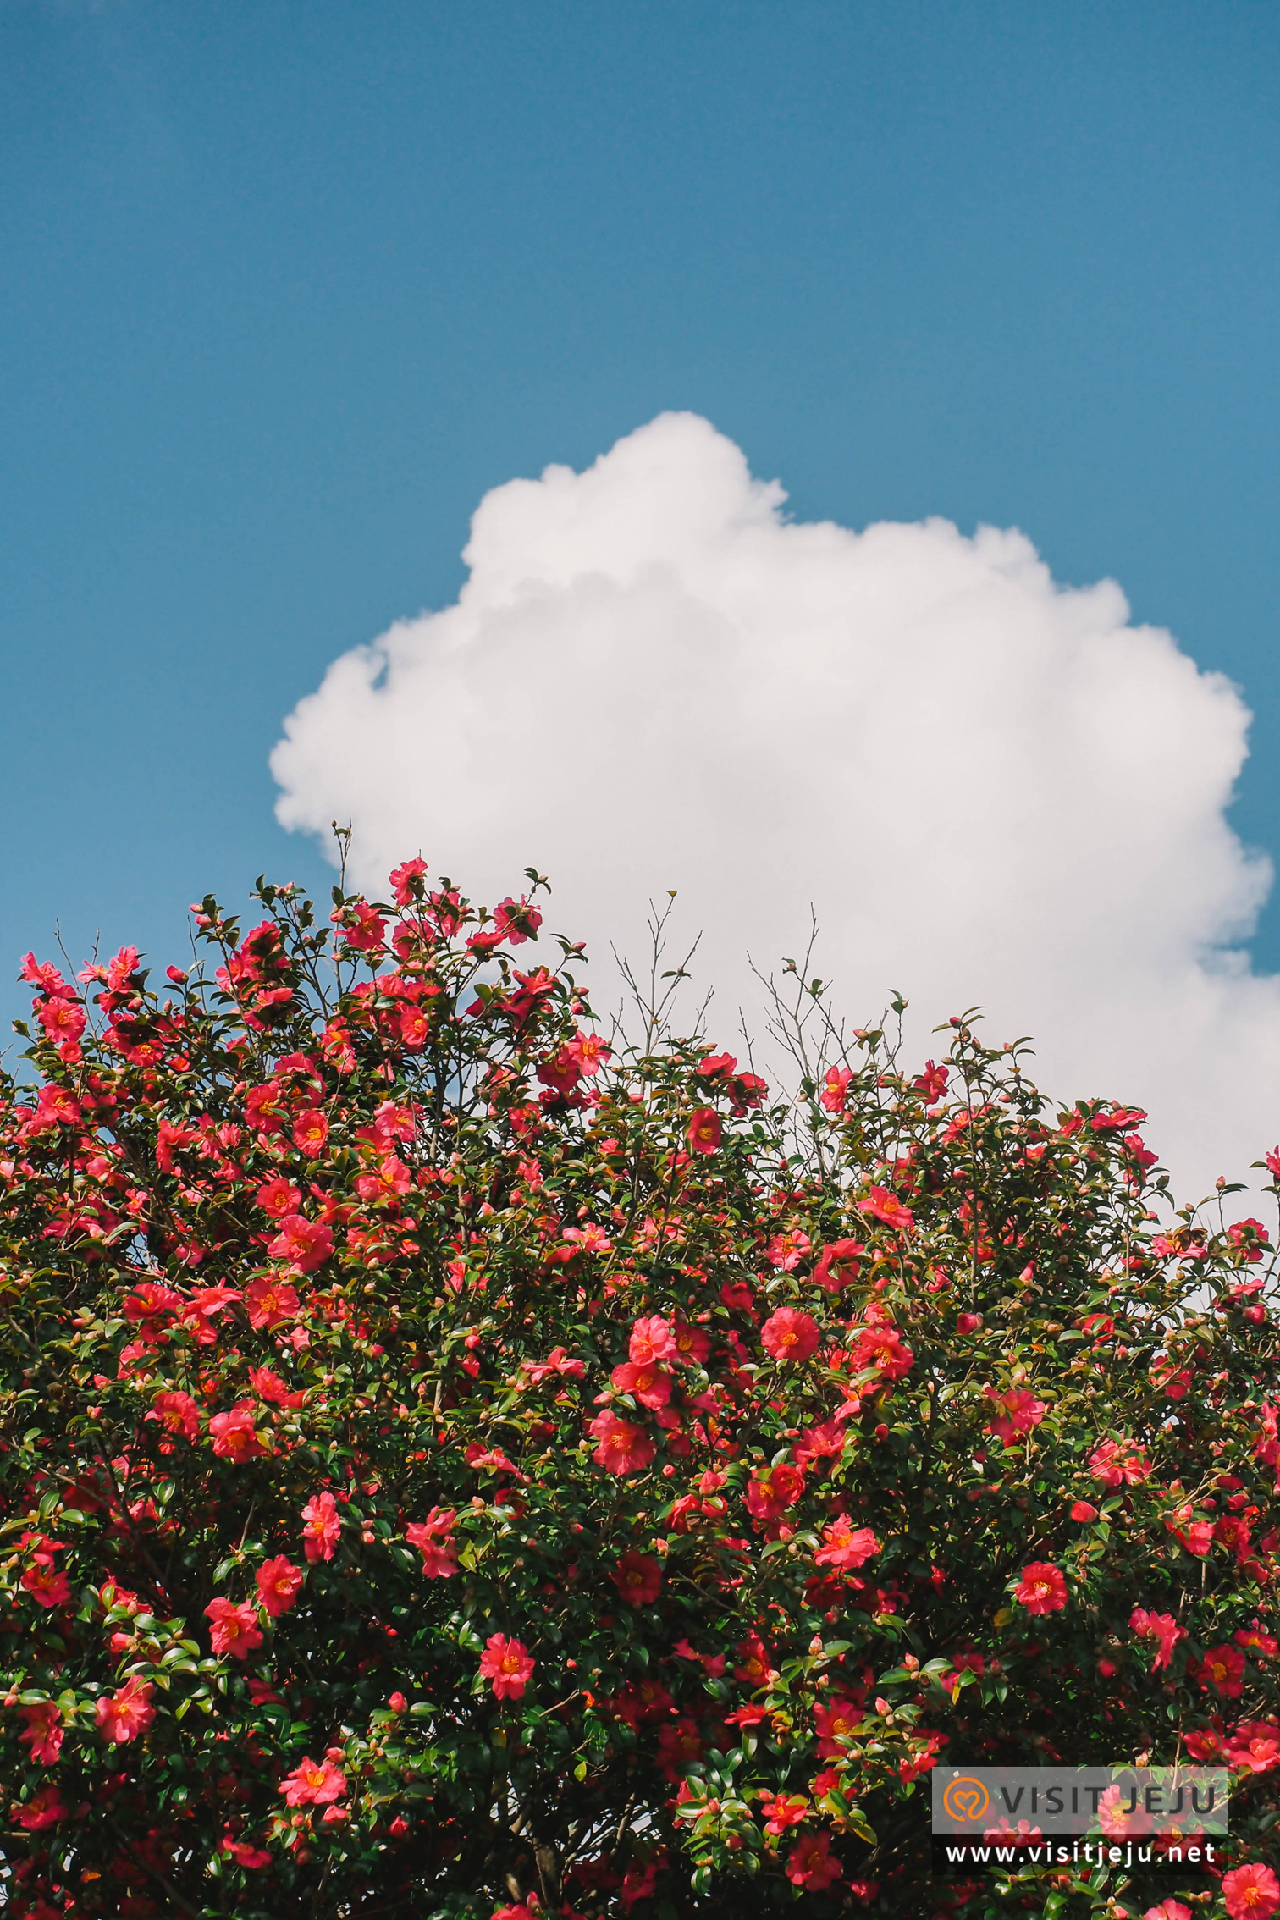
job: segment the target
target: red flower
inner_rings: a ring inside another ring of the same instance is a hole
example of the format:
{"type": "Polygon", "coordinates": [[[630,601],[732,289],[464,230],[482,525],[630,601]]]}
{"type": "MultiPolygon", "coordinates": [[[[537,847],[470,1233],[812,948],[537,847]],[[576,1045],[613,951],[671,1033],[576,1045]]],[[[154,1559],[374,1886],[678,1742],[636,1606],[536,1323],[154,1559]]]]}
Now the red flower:
{"type": "Polygon", "coordinates": [[[1089,1465],[1093,1476],[1110,1490],[1123,1484],[1136,1485],[1150,1479],[1151,1465],[1145,1449],[1131,1440],[1108,1440],[1099,1443],[1090,1457],[1089,1465]]]}
{"type": "Polygon", "coordinates": [[[611,1382],[619,1391],[629,1393],[644,1406],[655,1409],[667,1405],[670,1399],[671,1379],[664,1369],[651,1363],[639,1364],[629,1362],[612,1369],[611,1382]]]}
{"type": "Polygon", "coordinates": [[[421,898],[423,893],[422,878],[428,871],[427,863],[419,856],[399,864],[390,874],[389,882],[396,904],[407,908],[415,898],[421,898]]]}
{"type": "Polygon", "coordinates": [[[864,1199],[857,1203],[860,1211],[882,1221],[886,1224],[904,1231],[913,1226],[913,1214],[882,1186],[872,1185],[864,1199]]]}
{"type": "Polygon", "coordinates": [[[321,1222],[309,1222],[303,1216],[294,1214],[282,1220],[280,1233],[270,1242],[267,1250],[271,1257],[287,1262],[290,1271],[301,1275],[316,1271],[330,1256],[333,1249],[333,1235],[331,1229],[321,1222]]]}
{"type": "Polygon", "coordinates": [[[1280,1882],[1269,1867],[1256,1863],[1249,1863],[1226,1873],[1222,1881],[1222,1890],[1230,1920],[1269,1920],[1280,1908],[1280,1882]]]}
{"type": "Polygon", "coordinates": [[[984,1389],[985,1397],[996,1402],[1002,1410],[984,1430],[1003,1440],[1006,1446],[1012,1446],[1018,1437],[1027,1433],[1042,1421],[1048,1409],[1046,1404],[1026,1390],[1012,1389],[1002,1392],[989,1385],[984,1389]]]}
{"type": "Polygon", "coordinates": [[[852,1070],[830,1067],[825,1074],[819,1099],[823,1108],[830,1113],[838,1115],[844,1112],[847,1104],[848,1090],[854,1076],[852,1070]]]}
{"type": "Polygon", "coordinates": [[[257,1205],[273,1219],[280,1221],[295,1214],[301,1202],[300,1189],[282,1176],[275,1176],[258,1188],[255,1197],[257,1205]]]}
{"type": "Polygon", "coordinates": [[[1234,1768],[1244,1768],[1253,1773],[1263,1773],[1280,1765],[1280,1726],[1273,1722],[1257,1722],[1241,1721],[1234,1730],[1227,1745],[1226,1756],[1229,1765],[1234,1768]]]}
{"type": "Polygon", "coordinates": [[[290,1807],[309,1805],[327,1805],[336,1801],[345,1793],[347,1785],[345,1776],[335,1764],[328,1760],[318,1762],[306,1757],[281,1783],[280,1790],[290,1807]]]}
{"type": "Polygon", "coordinates": [[[676,1341],[671,1324],[663,1317],[655,1315],[638,1319],[633,1325],[629,1340],[629,1360],[637,1365],[646,1366],[674,1357],[676,1353],[676,1341]]]}
{"type": "Polygon", "coordinates": [[[623,1599],[629,1604],[635,1607],[651,1604],[656,1598],[661,1586],[661,1566],[656,1558],[631,1549],[623,1555],[611,1577],[623,1599]]]}
{"type": "Polygon", "coordinates": [[[859,1371],[875,1366],[885,1379],[891,1380],[903,1377],[910,1369],[914,1360],[913,1350],[903,1342],[896,1328],[886,1324],[875,1324],[860,1330],[851,1357],[853,1367],[859,1371]]]}
{"type": "Polygon", "coordinates": [[[59,1707],[55,1701],[46,1701],[20,1709],[27,1724],[19,1736],[21,1743],[28,1745],[32,1762],[44,1765],[52,1764],[57,1761],[63,1741],[64,1734],[59,1707]]]}
{"type": "Polygon", "coordinates": [[[1206,1650],[1202,1664],[1201,1685],[1206,1688],[1211,1684],[1223,1697],[1237,1697],[1242,1693],[1245,1658],[1242,1651],[1229,1645],[1219,1645],[1206,1650]]]}
{"type": "Polygon", "coordinates": [[[618,1476],[640,1471],[652,1461],[656,1449],[654,1441],[641,1427],[618,1419],[612,1413],[604,1412],[591,1422],[588,1431],[598,1442],[593,1458],[608,1471],[618,1476]]]}
{"type": "Polygon", "coordinates": [[[806,1796],[781,1794],[777,1795],[766,1793],[761,1795],[760,1806],[765,1816],[764,1832],[779,1837],[790,1827],[803,1823],[809,1814],[810,1806],[806,1796]]]}
{"type": "Polygon", "coordinates": [[[299,1305],[298,1295],[293,1287],[286,1282],[259,1278],[251,1282],[244,1293],[251,1327],[255,1329],[270,1329],[295,1315],[299,1305]]]}
{"type": "Polygon", "coordinates": [[[384,945],[386,923],[373,907],[361,902],[347,905],[334,911],[329,918],[340,926],[344,940],[351,949],[362,952],[378,952],[384,945]]]}
{"type": "Polygon", "coordinates": [[[15,1807],[14,1818],[17,1825],[30,1832],[42,1831],[55,1825],[67,1815],[68,1810],[61,1801],[58,1786],[50,1785],[41,1789],[26,1802],[15,1807]]]}
{"type": "Polygon", "coordinates": [[[799,1364],[810,1358],[820,1345],[820,1334],[816,1321],[808,1314],[789,1307],[782,1307],[772,1314],[761,1329],[761,1341],[765,1348],[779,1363],[788,1362],[799,1364]]]}
{"type": "Polygon", "coordinates": [[[277,1555],[263,1563],[256,1575],[259,1603],[272,1618],[278,1617],[293,1607],[304,1580],[304,1572],[283,1555],[277,1555]]]}
{"type": "Polygon", "coordinates": [[[800,1499],[804,1486],[804,1475],[800,1468],[787,1461],[776,1466],[757,1470],[751,1476],[747,1491],[747,1507],[754,1518],[767,1521],[778,1517],[800,1499]]]}
{"type": "Polygon", "coordinates": [[[333,1559],[340,1533],[340,1522],[333,1493],[324,1491],[312,1497],[303,1510],[305,1551],[308,1562],[333,1559]]]}
{"type": "Polygon", "coordinates": [[[769,1684],[776,1676],[768,1650],[759,1635],[753,1633],[735,1647],[739,1662],[734,1671],[734,1677],[755,1689],[769,1684]]]}
{"type": "Polygon", "coordinates": [[[406,1539],[421,1551],[424,1574],[432,1578],[447,1578],[457,1571],[456,1547],[452,1533],[456,1516],[454,1510],[433,1507],[425,1523],[412,1523],[406,1527],[406,1539]]]}
{"type": "Polygon", "coordinates": [[[159,1422],[167,1433],[181,1433],[189,1440],[195,1440],[199,1436],[200,1415],[197,1403],[190,1394],[180,1391],[162,1391],[155,1396],[152,1408],[144,1418],[159,1422]]]}
{"type": "Polygon", "coordinates": [[[113,1695],[99,1697],[96,1707],[96,1719],[98,1727],[108,1741],[114,1744],[127,1744],[146,1731],[155,1718],[155,1710],[151,1703],[153,1688],[151,1682],[141,1682],[136,1677],[128,1680],[123,1688],[113,1695]]]}
{"type": "Polygon", "coordinates": [[[42,1557],[25,1569],[21,1577],[21,1585],[43,1608],[52,1609],[67,1603],[72,1597],[67,1575],[57,1569],[49,1558],[42,1557]]]}
{"type": "Polygon", "coordinates": [[[1138,1607],[1132,1611],[1129,1624],[1132,1631],[1141,1637],[1154,1638],[1158,1643],[1157,1653],[1152,1665],[1153,1672],[1169,1666],[1173,1649],[1179,1640],[1186,1637],[1186,1629],[1180,1626],[1172,1615],[1151,1613],[1138,1607]]]}
{"type": "Polygon", "coordinates": [[[879,1550],[879,1544],[873,1531],[867,1527],[855,1529],[848,1515],[842,1512],[822,1531],[822,1545],[815,1555],[815,1564],[822,1566],[830,1566],[843,1570],[857,1568],[879,1550]]]}
{"type": "Polygon", "coordinates": [[[692,1151],[705,1155],[714,1153],[720,1145],[722,1131],[720,1118],[712,1107],[700,1107],[693,1112],[688,1129],[688,1139],[692,1151]]]}
{"type": "Polygon", "coordinates": [[[1089,1503],[1078,1499],[1070,1508],[1070,1516],[1072,1520],[1081,1523],[1093,1522],[1098,1516],[1098,1509],[1089,1503]]]}
{"type": "Polygon", "coordinates": [[[535,1663],[522,1642],[499,1634],[488,1637],[485,1651],[481,1658],[479,1670],[482,1676],[490,1680],[494,1694],[499,1700],[522,1698],[533,1671],[535,1663]]]}
{"type": "Polygon", "coordinates": [[[235,1841],[228,1832],[219,1843],[219,1850],[227,1853],[242,1867],[248,1869],[259,1869],[271,1864],[271,1854],[263,1849],[258,1849],[249,1844],[235,1841]]]}
{"type": "Polygon", "coordinates": [[[254,1421],[258,1410],[255,1402],[246,1400],[238,1403],[231,1411],[213,1416],[209,1424],[213,1442],[213,1452],[238,1464],[267,1453],[268,1449],[256,1431],[254,1421]]]}
{"type": "Polygon", "coordinates": [[[317,1158],[323,1150],[328,1135],[328,1120],[320,1108],[306,1108],[296,1117],[293,1129],[294,1145],[311,1160],[317,1158]]]}
{"type": "Polygon", "coordinates": [[[823,1247],[812,1277],[814,1283],[833,1293],[837,1293],[856,1276],[859,1261],[866,1249],[862,1243],[846,1238],[823,1247]]]}
{"type": "Polygon", "coordinates": [[[830,1836],[823,1831],[800,1839],[791,1849],[786,1866],[787,1876],[795,1886],[814,1891],[823,1890],[841,1878],[842,1870],[838,1861],[830,1853],[830,1836]]]}
{"type": "Polygon", "coordinates": [[[1069,1591],[1061,1569],[1051,1563],[1035,1562],[1024,1568],[1014,1595],[1015,1600],[1031,1614],[1040,1615],[1065,1608],[1069,1591]]]}
{"type": "Polygon", "coordinates": [[[841,1758],[848,1752],[847,1742],[852,1736],[861,1718],[861,1710],[855,1701],[846,1697],[836,1697],[827,1704],[818,1703],[815,1707],[815,1729],[818,1736],[818,1755],[824,1758],[841,1758]]]}
{"type": "Polygon", "coordinates": [[[205,1608],[205,1615],[211,1622],[211,1644],[215,1654],[229,1653],[239,1660],[245,1660],[251,1651],[262,1644],[263,1636],[258,1626],[254,1608],[246,1603],[238,1605],[223,1597],[217,1597],[205,1608]]]}

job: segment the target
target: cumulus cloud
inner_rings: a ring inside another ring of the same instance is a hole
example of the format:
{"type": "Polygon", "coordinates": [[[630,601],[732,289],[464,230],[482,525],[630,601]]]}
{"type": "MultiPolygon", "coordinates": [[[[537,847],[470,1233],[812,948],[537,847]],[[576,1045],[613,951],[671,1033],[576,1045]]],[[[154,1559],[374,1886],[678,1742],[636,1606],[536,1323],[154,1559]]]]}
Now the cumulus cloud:
{"type": "Polygon", "coordinates": [[[395,861],[417,850],[483,900],[511,890],[530,863],[553,877],[555,924],[589,943],[599,984],[610,943],[640,954],[648,900],[677,888],[684,929],[705,929],[698,975],[716,987],[712,1027],[724,1038],[760,1001],[746,958],[772,966],[804,944],[813,904],[821,930],[819,969],[836,980],[838,1002],[860,1024],[900,988],[925,1030],[961,1007],[982,1004],[993,1039],[1034,1034],[1039,1082],[1062,1097],[1112,1095],[1150,1108],[1149,1137],[1178,1177],[1204,1189],[1220,1171],[1239,1176],[1280,1132],[1280,979],[1255,975],[1242,948],[1271,882],[1270,862],[1244,849],[1224,817],[1246,751],[1247,709],[1226,678],[1197,668],[1166,631],[1131,625],[1119,586],[1060,587],[1021,532],[983,527],[970,539],[945,520],[848,528],[788,521],[781,486],[753,479],[742,451],[699,417],[668,413],[622,440],[581,475],[561,466],[496,488],[479,503],[465,557],[471,572],[455,606],[407,621],[339,659],[288,719],[272,760],[283,824],[327,835],[333,818],[351,822],[356,876],[376,886],[395,861]]]}

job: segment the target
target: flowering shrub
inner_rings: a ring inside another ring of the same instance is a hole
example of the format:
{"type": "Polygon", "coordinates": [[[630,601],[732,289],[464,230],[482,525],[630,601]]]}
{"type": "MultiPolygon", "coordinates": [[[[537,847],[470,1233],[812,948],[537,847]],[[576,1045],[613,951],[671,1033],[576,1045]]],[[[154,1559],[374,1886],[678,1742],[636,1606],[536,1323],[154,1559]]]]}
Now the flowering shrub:
{"type": "Polygon", "coordinates": [[[195,918],[213,972],[171,970],[157,993],[132,948],[70,980],[29,956],[31,1074],[0,1087],[0,1740],[7,1916],[624,1916],[767,1912],[927,1914],[1270,1914],[1280,1909],[1273,1822],[1280,1747],[1276,1606],[1280,1387],[1267,1228],[1169,1203],[1132,1111],[1096,1101],[1054,1116],[1018,1061],[953,1021],[945,1059],[911,1074],[881,1031],[838,1042],[814,984],[798,1000],[799,1098],[773,1105],[760,1078],[694,1040],[601,1034],[572,970],[524,959],[542,921],[537,892],[481,913],[416,860],[391,875],[392,905],[336,893],[328,927],[292,888],[259,887],[265,917],[247,933],[206,899],[195,918]],[[1090,1763],[1181,1754],[1228,1765],[1235,1787],[1232,1848],[1216,1879],[1005,1869],[985,1882],[929,1882],[927,1774],[937,1763],[1090,1763]]]}

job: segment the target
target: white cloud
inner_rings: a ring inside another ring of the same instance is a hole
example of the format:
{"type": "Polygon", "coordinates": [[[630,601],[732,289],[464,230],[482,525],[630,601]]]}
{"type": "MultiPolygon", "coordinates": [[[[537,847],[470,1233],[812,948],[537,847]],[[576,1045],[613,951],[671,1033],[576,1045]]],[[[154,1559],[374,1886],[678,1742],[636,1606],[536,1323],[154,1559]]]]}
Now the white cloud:
{"type": "Polygon", "coordinates": [[[455,607],[405,622],[334,663],[319,690],[299,703],[272,758],[282,823],[327,836],[333,818],[352,821],[356,876],[374,886],[403,855],[419,850],[481,900],[515,890],[528,863],[552,875],[555,924],[606,958],[609,941],[639,953],[648,898],[678,888],[685,929],[705,928],[699,975],[718,988],[712,1026],[729,1039],[739,1005],[756,1002],[745,954],[771,965],[803,944],[812,901],[821,926],[820,971],[837,979],[839,1004],[861,1023],[900,987],[925,1028],[969,1003],[983,1004],[992,1038],[1035,1034],[1040,1083],[1061,1096],[1107,1094],[1150,1107],[1149,1137],[1183,1182],[1240,1174],[1280,1133],[1280,979],[1255,975],[1240,950],[1271,882],[1270,863],[1244,850],[1223,816],[1246,752],[1247,709],[1223,676],[1199,671],[1166,631],[1132,625],[1119,587],[1060,588],[1023,534],[982,527],[971,540],[944,520],[849,529],[786,520],[781,486],[752,479],[742,452],[699,417],[671,413],[628,436],[581,475],[559,466],[495,489],[479,504],[465,556],[471,573],[455,607]]]}

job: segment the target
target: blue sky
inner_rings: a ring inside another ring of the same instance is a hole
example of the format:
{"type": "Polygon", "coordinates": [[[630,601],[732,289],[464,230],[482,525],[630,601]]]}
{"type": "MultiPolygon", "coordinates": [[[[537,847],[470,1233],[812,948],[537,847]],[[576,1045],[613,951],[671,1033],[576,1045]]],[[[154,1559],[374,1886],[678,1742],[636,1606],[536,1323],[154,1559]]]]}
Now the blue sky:
{"type": "MultiPolygon", "coordinates": [[[[1280,851],[1280,784],[1268,746],[1279,713],[1276,320],[1280,251],[1280,15],[1268,4],[744,4],[404,4],[12,0],[0,13],[0,619],[7,871],[0,957],[50,949],[55,923],[76,959],[95,937],[180,955],[185,904],[210,887],[235,898],[260,870],[328,885],[317,851],[275,825],[267,757],[286,714],[340,652],[457,593],[469,517],[485,490],[559,460],[580,468],[664,407],[701,412],[787,487],[793,512],[848,524],[932,514],[1025,529],[1062,582],[1118,578],[1139,618],[1168,625],[1199,664],[1231,674],[1255,712],[1254,748],[1232,819],[1249,842],[1280,851]]],[[[1254,952],[1280,967],[1280,915],[1268,909],[1254,952]]]]}

